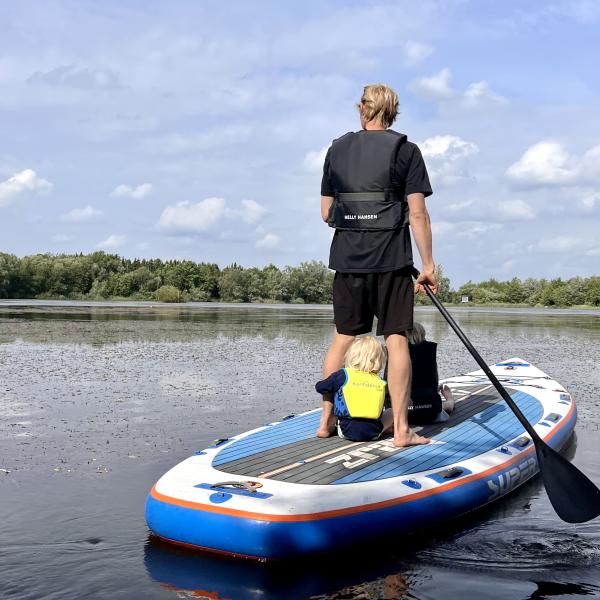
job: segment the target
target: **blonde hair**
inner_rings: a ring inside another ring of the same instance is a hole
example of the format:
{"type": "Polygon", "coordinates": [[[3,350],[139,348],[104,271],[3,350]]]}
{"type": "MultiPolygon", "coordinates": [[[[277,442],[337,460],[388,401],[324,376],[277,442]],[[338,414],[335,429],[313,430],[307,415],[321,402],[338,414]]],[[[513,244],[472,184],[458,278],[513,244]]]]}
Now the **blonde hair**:
{"type": "Polygon", "coordinates": [[[372,336],[365,336],[356,339],[352,344],[346,354],[345,359],[345,367],[366,372],[378,373],[382,369],[385,356],[382,345],[372,336]]]}
{"type": "Polygon", "coordinates": [[[385,84],[375,84],[365,86],[360,102],[359,106],[362,106],[362,116],[365,122],[374,120],[379,122],[382,127],[386,128],[390,127],[397,117],[399,104],[399,98],[395,91],[385,84]]]}
{"type": "Polygon", "coordinates": [[[426,340],[426,331],[423,325],[414,321],[413,328],[409,333],[409,342],[413,344],[417,344],[421,343],[426,340]]]}

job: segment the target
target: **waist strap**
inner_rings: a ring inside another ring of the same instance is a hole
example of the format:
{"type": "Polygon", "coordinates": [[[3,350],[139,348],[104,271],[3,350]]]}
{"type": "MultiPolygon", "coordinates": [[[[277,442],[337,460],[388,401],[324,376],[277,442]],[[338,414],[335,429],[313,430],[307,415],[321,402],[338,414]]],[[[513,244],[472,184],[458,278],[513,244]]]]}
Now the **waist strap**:
{"type": "Polygon", "coordinates": [[[385,201],[387,198],[386,192],[382,191],[380,192],[339,192],[337,195],[337,199],[342,202],[347,201],[385,201]]]}

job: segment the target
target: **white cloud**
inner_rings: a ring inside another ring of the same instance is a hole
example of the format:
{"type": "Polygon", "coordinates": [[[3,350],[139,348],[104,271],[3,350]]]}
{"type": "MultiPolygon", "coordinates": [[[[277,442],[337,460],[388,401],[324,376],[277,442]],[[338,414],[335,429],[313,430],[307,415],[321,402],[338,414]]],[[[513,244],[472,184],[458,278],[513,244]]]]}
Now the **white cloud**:
{"type": "Polygon", "coordinates": [[[220,221],[224,219],[242,221],[248,224],[255,224],[268,212],[265,207],[254,200],[245,199],[241,201],[241,208],[229,208],[224,198],[206,198],[198,203],[182,202],[166,207],[160,217],[158,224],[160,229],[178,234],[185,233],[201,233],[210,229],[220,221]]]}
{"type": "Polygon", "coordinates": [[[423,62],[433,53],[433,47],[427,44],[410,40],[405,43],[403,48],[404,52],[404,62],[405,66],[412,67],[420,65],[423,62]]]}
{"type": "Polygon", "coordinates": [[[429,162],[429,172],[434,185],[452,185],[471,178],[465,162],[468,157],[478,153],[479,149],[475,144],[453,135],[439,135],[427,139],[419,145],[423,155],[429,162]]]}
{"type": "Polygon", "coordinates": [[[0,207],[8,205],[19,196],[29,193],[43,193],[48,192],[53,189],[53,184],[37,175],[35,171],[31,169],[26,169],[13,175],[7,180],[0,183],[0,207]]]}
{"type": "Polygon", "coordinates": [[[209,229],[219,221],[224,216],[226,209],[226,203],[225,198],[211,197],[196,203],[191,203],[187,201],[177,203],[176,205],[167,206],[163,211],[159,219],[158,225],[161,229],[175,233],[192,232],[200,233],[209,229]]]}
{"type": "Polygon", "coordinates": [[[109,250],[115,249],[121,247],[125,243],[127,239],[125,235],[120,235],[112,234],[107,238],[96,245],[96,248],[100,249],[109,250]]]}
{"type": "Polygon", "coordinates": [[[278,235],[271,233],[267,233],[264,237],[257,241],[255,245],[257,248],[268,249],[273,248],[279,245],[280,241],[280,237],[278,235]]]}
{"type": "Polygon", "coordinates": [[[424,157],[436,159],[441,158],[449,160],[454,160],[463,158],[477,153],[479,149],[474,143],[466,141],[457,136],[451,135],[440,135],[428,138],[422,142],[419,146],[424,157]]]}
{"type": "Polygon", "coordinates": [[[582,23],[587,24],[593,23],[600,18],[600,5],[594,0],[559,0],[548,5],[542,4],[543,8],[541,10],[547,15],[557,17],[562,20],[564,18],[572,18],[582,23]]]}
{"type": "Polygon", "coordinates": [[[113,197],[126,197],[138,199],[142,199],[149,195],[152,191],[153,187],[150,183],[144,183],[135,187],[124,184],[119,185],[109,194],[113,197]]]}
{"type": "Polygon", "coordinates": [[[594,146],[580,156],[569,154],[562,144],[556,141],[545,140],[531,146],[527,149],[518,161],[509,166],[506,172],[506,177],[514,183],[529,187],[558,186],[570,186],[583,184],[598,183],[600,179],[600,145],[594,146]]]}
{"type": "Polygon", "coordinates": [[[579,200],[578,204],[582,212],[589,213],[594,211],[597,206],[600,206],[600,192],[593,192],[586,195],[579,200]]]}
{"type": "Polygon", "coordinates": [[[426,99],[436,102],[450,99],[454,97],[455,93],[450,86],[452,75],[450,69],[446,68],[433,75],[422,77],[412,82],[409,87],[413,92],[426,99]]]}
{"type": "Polygon", "coordinates": [[[303,165],[305,169],[310,172],[322,172],[325,158],[326,154],[328,150],[329,146],[325,146],[318,150],[314,150],[307,152],[304,158],[303,165]]]}
{"type": "Polygon", "coordinates": [[[519,160],[510,166],[506,173],[509,179],[515,182],[528,185],[543,184],[564,184],[573,182],[577,176],[576,160],[569,155],[559,142],[551,141],[543,141],[528,148],[519,160]]]}
{"type": "Polygon", "coordinates": [[[582,176],[585,180],[592,181],[600,181],[600,145],[598,145],[585,152],[581,160],[580,167],[582,176]]]}
{"type": "Polygon", "coordinates": [[[537,246],[539,250],[549,253],[558,253],[574,249],[581,244],[581,239],[571,236],[558,236],[554,238],[546,239],[540,241],[537,246]]]}
{"type": "Polygon", "coordinates": [[[428,100],[443,106],[453,105],[467,109],[475,109],[497,105],[503,105],[508,103],[507,99],[494,92],[486,80],[470,83],[464,91],[453,89],[450,84],[452,77],[451,69],[445,68],[430,76],[424,76],[413,81],[408,87],[416,94],[428,100]]]}
{"type": "Polygon", "coordinates": [[[531,206],[521,199],[516,199],[514,200],[506,200],[500,201],[497,205],[497,212],[500,217],[506,220],[514,220],[518,221],[523,220],[530,220],[535,218],[535,214],[531,206]]]}
{"type": "Polygon", "coordinates": [[[90,205],[83,208],[76,208],[61,216],[61,221],[68,222],[85,222],[94,220],[102,216],[103,212],[100,210],[96,209],[90,205]]]}
{"type": "Polygon", "coordinates": [[[244,221],[251,224],[257,222],[266,214],[267,210],[264,206],[253,200],[247,200],[245,199],[241,201],[243,208],[239,213],[244,221]]]}
{"type": "Polygon", "coordinates": [[[462,96],[461,100],[464,107],[469,108],[477,108],[482,105],[489,104],[507,104],[507,99],[499,95],[492,91],[487,81],[480,81],[469,84],[462,96]]]}

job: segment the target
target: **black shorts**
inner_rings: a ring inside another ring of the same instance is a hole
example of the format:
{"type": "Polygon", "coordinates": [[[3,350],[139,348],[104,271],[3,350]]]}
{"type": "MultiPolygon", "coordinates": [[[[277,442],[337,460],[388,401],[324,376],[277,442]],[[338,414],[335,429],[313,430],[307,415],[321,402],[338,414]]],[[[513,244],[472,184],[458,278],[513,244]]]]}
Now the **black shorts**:
{"type": "Polygon", "coordinates": [[[371,332],[374,315],[378,318],[376,335],[387,335],[403,333],[413,328],[414,287],[410,267],[399,270],[381,273],[346,273],[336,272],[333,285],[334,320],[338,333],[353,336],[371,332]]]}

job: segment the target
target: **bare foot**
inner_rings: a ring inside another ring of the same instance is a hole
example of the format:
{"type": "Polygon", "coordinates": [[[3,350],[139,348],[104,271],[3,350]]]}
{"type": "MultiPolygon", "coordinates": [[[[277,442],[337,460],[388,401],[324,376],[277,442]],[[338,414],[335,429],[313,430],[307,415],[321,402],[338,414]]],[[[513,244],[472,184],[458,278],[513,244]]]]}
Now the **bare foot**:
{"type": "Polygon", "coordinates": [[[323,410],[318,428],[315,435],[320,438],[327,438],[333,435],[336,429],[337,419],[333,413],[333,406],[331,402],[323,402],[323,410]]]}
{"type": "Polygon", "coordinates": [[[316,436],[320,438],[326,438],[330,437],[333,433],[333,432],[326,428],[319,427],[319,428],[316,433],[316,436]]]}
{"type": "Polygon", "coordinates": [[[429,444],[431,440],[419,435],[411,430],[407,430],[409,431],[404,434],[394,436],[393,441],[393,445],[396,447],[405,447],[417,445],[422,445],[429,444]]]}

